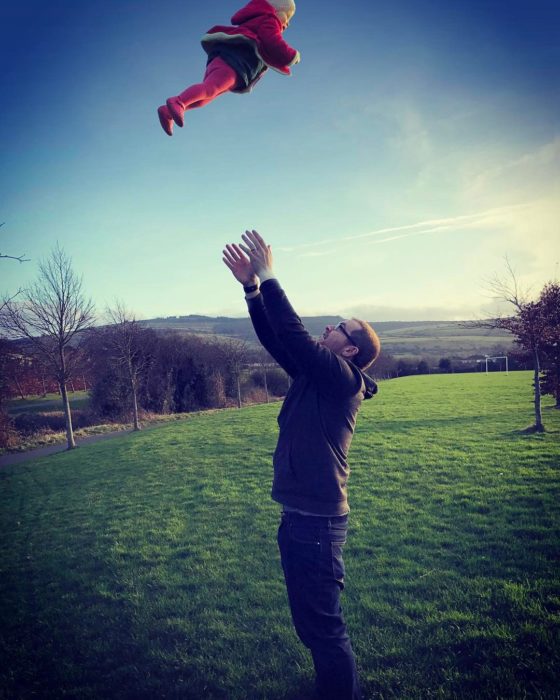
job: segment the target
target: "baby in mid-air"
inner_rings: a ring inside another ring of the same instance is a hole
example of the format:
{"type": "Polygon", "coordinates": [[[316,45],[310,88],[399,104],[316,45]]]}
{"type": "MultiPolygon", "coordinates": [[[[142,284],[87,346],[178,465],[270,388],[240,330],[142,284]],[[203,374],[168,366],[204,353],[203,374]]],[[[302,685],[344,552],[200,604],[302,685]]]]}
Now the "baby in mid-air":
{"type": "Polygon", "coordinates": [[[248,93],[268,68],[272,68],[286,75],[291,75],[290,67],[300,62],[300,53],[285,42],[282,35],[295,12],[294,0],[251,0],[248,4],[234,14],[231,20],[233,26],[213,26],[200,40],[208,56],[205,74],[202,82],[190,86],[177,96],[171,97],[157,111],[162,128],[171,137],[174,123],[183,128],[185,111],[204,106],[225,92],[248,93]]]}

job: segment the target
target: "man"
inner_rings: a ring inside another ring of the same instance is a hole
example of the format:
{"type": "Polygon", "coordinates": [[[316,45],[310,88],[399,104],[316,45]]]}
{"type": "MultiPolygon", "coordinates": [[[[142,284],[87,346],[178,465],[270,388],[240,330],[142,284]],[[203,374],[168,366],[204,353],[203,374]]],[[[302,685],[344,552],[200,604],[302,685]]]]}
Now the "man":
{"type": "Polygon", "coordinates": [[[380,345],[376,334],[367,323],[354,318],[326,328],[322,338],[315,342],[306,331],[274,275],[271,248],[255,230],[243,234],[244,245],[226,245],[223,261],[244,288],[252,323],[261,343],[293,380],[278,417],[279,437],[273,460],[274,470],[272,497],[283,506],[278,541],[294,627],[301,641],[310,649],[315,667],[318,697],[322,700],[358,700],[360,693],[355,660],[339,600],[345,582],[342,548],[346,541],[348,517],[347,482],[349,471],[346,458],[354,430],[356,415],[362,400],[371,398],[377,391],[376,383],[363,372],[379,355],[380,345]]]}

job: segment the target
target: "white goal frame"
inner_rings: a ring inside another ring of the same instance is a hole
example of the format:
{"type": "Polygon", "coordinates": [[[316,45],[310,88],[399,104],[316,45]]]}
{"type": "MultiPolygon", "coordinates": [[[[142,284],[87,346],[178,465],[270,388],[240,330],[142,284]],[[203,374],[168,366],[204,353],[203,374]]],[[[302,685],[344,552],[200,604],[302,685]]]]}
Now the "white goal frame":
{"type": "Polygon", "coordinates": [[[505,359],[505,371],[506,377],[509,373],[508,360],[508,355],[502,356],[491,356],[485,355],[484,359],[477,360],[477,363],[485,362],[485,373],[487,374],[489,373],[488,366],[488,362],[498,360],[505,359]]]}

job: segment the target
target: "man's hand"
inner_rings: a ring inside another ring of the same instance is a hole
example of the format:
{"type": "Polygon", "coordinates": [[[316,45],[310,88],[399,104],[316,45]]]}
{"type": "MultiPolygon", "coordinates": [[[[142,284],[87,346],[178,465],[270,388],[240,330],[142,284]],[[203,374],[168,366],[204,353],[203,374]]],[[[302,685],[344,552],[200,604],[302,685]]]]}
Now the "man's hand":
{"type": "Polygon", "coordinates": [[[236,279],[244,286],[250,286],[254,284],[258,284],[258,279],[250,260],[244,254],[238,245],[234,244],[227,244],[223,252],[223,261],[230,270],[236,279]]]}
{"type": "Polygon", "coordinates": [[[260,278],[262,282],[275,276],[272,269],[273,265],[273,258],[271,248],[264,240],[256,230],[251,231],[247,231],[242,235],[243,240],[246,245],[240,244],[240,247],[248,256],[254,271],[260,278]]]}

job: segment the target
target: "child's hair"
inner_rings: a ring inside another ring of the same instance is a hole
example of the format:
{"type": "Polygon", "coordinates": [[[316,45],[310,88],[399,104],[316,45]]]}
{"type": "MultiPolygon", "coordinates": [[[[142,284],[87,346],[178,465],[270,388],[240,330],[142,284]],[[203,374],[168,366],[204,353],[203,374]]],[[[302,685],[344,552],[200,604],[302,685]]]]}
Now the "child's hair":
{"type": "Polygon", "coordinates": [[[283,24],[287,24],[294,14],[296,9],[295,2],[292,0],[268,0],[269,4],[274,8],[278,17],[282,22],[283,24]]]}

